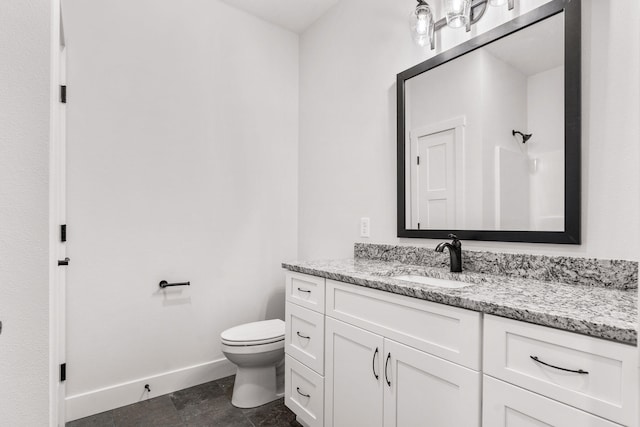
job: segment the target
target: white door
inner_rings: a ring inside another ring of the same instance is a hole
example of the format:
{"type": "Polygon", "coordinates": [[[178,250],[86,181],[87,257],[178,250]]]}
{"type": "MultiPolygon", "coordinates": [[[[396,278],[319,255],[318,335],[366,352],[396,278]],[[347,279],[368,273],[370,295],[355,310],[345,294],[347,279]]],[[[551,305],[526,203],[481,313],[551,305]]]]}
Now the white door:
{"type": "Polygon", "coordinates": [[[440,229],[455,228],[456,208],[456,180],[455,141],[456,137],[455,128],[427,134],[417,133],[411,137],[415,139],[416,149],[416,157],[411,161],[415,163],[417,202],[416,228],[423,229],[440,229]]]}
{"type": "Polygon", "coordinates": [[[377,335],[328,317],[327,316],[325,328],[326,337],[325,386],[325,427],[348,427],[382,427],[383,415],[383,392],[382,387],[384,375],[382,369],[383,338],[377,335]]]}
{"type": "Polygon", "coordinates": [[[430,427],[469,427],[480,426],[481,373],[475,371],[385,338],[384,343],[384,376],[385,380],[384,403],[384,427],[411,427],[415,426],[430,427]]]}
{"type": "Polygon", "coordinates": [[[483,425],[494,427],[573,427],[577,426],[600,427],[614,427],[619,425],[569,406],[485,375],[484,376],[483,407],[483,425]]]}

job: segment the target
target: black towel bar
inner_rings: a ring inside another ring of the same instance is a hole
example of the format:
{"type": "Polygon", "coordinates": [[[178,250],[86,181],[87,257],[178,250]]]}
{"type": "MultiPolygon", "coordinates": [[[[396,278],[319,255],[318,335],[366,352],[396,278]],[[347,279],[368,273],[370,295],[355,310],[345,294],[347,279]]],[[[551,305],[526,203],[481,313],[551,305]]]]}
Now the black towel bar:
{"type": "Polygon", "coordinates": [[[190,282],[169,283],[167,281],[163,280],[159,283],[159,287],[162,288],[177,286],[190,286],[190,282]]]}

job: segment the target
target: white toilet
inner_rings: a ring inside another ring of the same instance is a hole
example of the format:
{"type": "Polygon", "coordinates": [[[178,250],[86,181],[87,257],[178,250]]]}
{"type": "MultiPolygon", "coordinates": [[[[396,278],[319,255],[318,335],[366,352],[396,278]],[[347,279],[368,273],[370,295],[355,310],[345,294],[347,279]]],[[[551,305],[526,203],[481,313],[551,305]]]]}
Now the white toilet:
{"type": "Polygon", "coordinates": [[[284,346],[285,324],[281,319],[268,320],[244,324],[228,329],[221,333],[222,349],[224,355],[232,362],[237,365],[237,370],[232,398],[232,405],[241,408],[252,408],[272,401],[282,396],[284,387],[284,346]]]}

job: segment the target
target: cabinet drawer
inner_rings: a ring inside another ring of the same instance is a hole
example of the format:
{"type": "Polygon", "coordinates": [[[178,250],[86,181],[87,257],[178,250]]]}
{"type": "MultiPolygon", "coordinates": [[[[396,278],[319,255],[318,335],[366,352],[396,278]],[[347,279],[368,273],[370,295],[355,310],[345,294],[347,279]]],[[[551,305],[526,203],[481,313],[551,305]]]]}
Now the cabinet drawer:
{"type": "Polygon", "coordinates": [[[285,352],[321,375],[324,375],[324,315],[288,302],[286,305],[286,316],[285,352]]]}
{"type": "Polygon", "coordinates": [[[589,412],[625,425],[636,425],[638,372],[635,347],[523,322],[487,315],[484,322],[484,373],[568,404],[589,412]],[[559,368],[576,371],[581,370],[588,373],[570,372],[559,368]]]}
{"type": "Polygon", "coordinates": [[[299,273],[288,272],[286,275],[286,300],[317,312],[324,313],[325,295],[325,279],[319,277],[307,275],[299,273]]]}
{"type": "Polygon", "coordinates": [[[310,427],[323,427],[324,384],[322,377],[288,355],[285,355],[285,405],[295,413],[300,420],[310,427]]]}
{"type": "Polygon", "coordinates": [[[528,426],[533,427],[537,426],[542,427],[574,427],[578,426],[601,427],[620,427],[620,425],[569,406],[485,375],[483,383],[484,388],[483,399],[483,426],[500,427],[515,427],[528,426]]]}
{"type": "Polygon", "coordinates": [[[476,370],[480,370],[481,315],[476,312],[385,292],[347,284],[327,279],[327,300],[326,309],[327,315],[389,338],[434,355],[470,368],[476,370]]]}

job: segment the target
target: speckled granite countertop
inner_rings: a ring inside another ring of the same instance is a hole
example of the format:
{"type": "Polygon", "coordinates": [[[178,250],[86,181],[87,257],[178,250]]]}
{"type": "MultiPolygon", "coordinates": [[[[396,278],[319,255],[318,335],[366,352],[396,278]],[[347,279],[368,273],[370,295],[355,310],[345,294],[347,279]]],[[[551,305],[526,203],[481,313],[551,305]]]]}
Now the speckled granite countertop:
{"type": "Polygon", "coordinates": [[[472,272],[450,273],[446,268],[418,266],[394,261],[386,261],[358,258],[341,260],[289,262],[281,264],[285,269],[444,304],[602,338],[635,345],[637,341],[637,289],[614,289],[603,287],[561,283],[472,272]],[[470,282],[470,286],[454,289],[435,287],[395,279],[391,277],[405,274],[417,274],[430,277],[470,282]]]}

